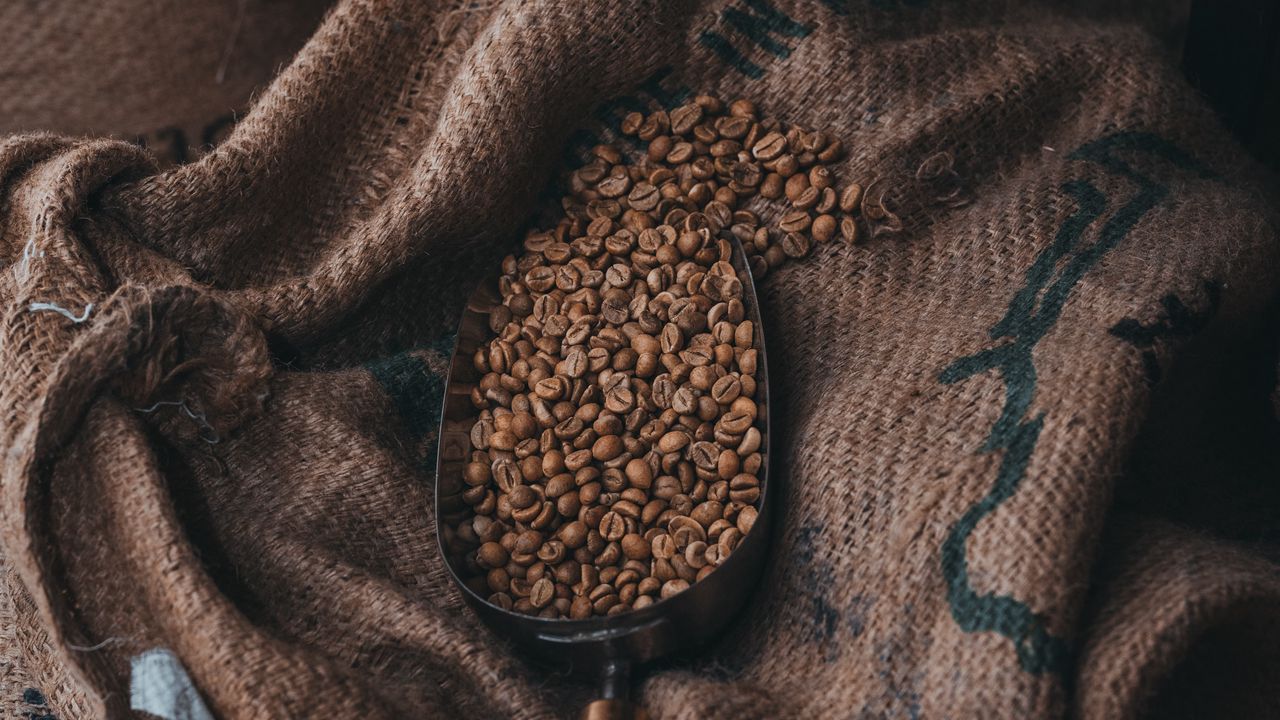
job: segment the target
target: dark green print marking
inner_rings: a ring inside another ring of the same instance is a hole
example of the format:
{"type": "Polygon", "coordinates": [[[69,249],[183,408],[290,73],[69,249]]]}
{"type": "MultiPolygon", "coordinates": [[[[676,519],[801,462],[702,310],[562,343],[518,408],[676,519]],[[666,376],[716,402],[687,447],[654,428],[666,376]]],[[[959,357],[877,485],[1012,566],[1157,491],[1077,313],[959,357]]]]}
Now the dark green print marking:
{"type": "Polygon", "coordinates": [[[1021,667],[1030,673],[1063,672],[1069,663],[1070,648],[1064,639],[1049,634],[1045,619],[1022,601],[1006,595],[977,592],[970,583],[966,544],[977,525],[1016,492],[1025,475],[1043,427],[1044,412],[1030,414],[1037,380],[1032,351],[1054,326],[1077,283],[1170,193],[1168,188],[1120,159],[1116,153],[1157,157],[1180,169],[1208,178],[1209,174],[1190,157],[1166,141],[1149,134],[1125,132],[1086,145],[1070,155],[1134,182],[1138,192],[1111,215],[1098,231],[1092,244],[1084,244],[1086,231],[1106,212],[1109,199],[1089,180],[1074,180],[1064,184],[1061,190],[1073,200],[1078,209],[1068,217],[1050,245],[1043,250],[1025,274],[1025,285],[1015,294],[1004,317],[990,331],[991,338],[1001,344],[955,361],[939,374],[941,383],[957,383],[996,369],[1005,385],[1005,403],[980,452],[1003,452],[994,483],[988,494],[968,509],[951,528],[941,548],[941,564],[953,618],[965,632],[997,632],[1012,641],[1021,667]]]}
{"type": "MultiPolygon", "coordinates": [[[[723,24],[756,47],[778,58],[788,58],[794,48],[785,42],[785,38],[801,39],[811,34],[813,28],[794,19],[763,0],[743,0],[742,8],[730,6],[722,11],[719,18],[723,24]]],[[[699,36],[699,42],[714,52],[722,61],[749,78],[760,79],[765,73],[764,67],[751,60],[728,36],[716,30],[704,30],[699,36]]]]}
{"type": "Polygon", "coordinates": [[[1186,339],[1199,332],[1214,317],[1221,300],[1222,282],[1206,280],[1203,284],[1207,307],[1201,311],[1195,311],[1173,293],[1165,294],[1160,301],[1162,312],[1152,323],[1144,323],[1134,318],[1126,318],[1111,328],[1109,333],[1141,350],[1145,375],[1149,384],[1154,385],[1161,379],[1162,371],[1157,354],[1157,346],[1161,341],[1186,339]]]}
{"type": "Polygon", "coordinates": [[[39,689],[29,687],[24,689],[17,707],[11,708],[13,717],[21,717],[33,720],[58,720],[56,715],[50,711],[44,694],[39,689]]]}
{"type": "Polygon", "coordinates": [[[420,350],[398,353],[387,358],[369,363],[366,367],[387,393],[413,442],[420,443],[427,439],[423,468],[434,469],[436,444],[429,439],[438,427],[443,400],[445,378],[432,370],[426,361],[416,353],[426,350],[448,357],[456,336],[448,334],[420,350]]]}
{"type": "Polygon", "coordinates": [[[798,529],[793,548],[794,571],[787,576],[794,585],[791,594],[795,597],[800,612],[808,617],[807,635],[803,639],[818,646],[824,663],[835,662],[846,645],[845,638],[859,636],[865,631],[866,618],[874,602],[872,597],[856,594],[846,600],[836,600],[837,570],[829,558],[823,556],[821,549],[831,545],[822,538],[826,528],[819,524],[807,524],[798,529]]]}
{"type": "MultiPolygon", "coordinates": [[[[699,34],[698,42],[711,50],[722,61],[735,70],[753,79],[764,77],[765,67],[748,58],[747,52],[752,46],[775,58],[788,58],[795,48],[787,39],[801,39],[809,36],[815,28],[791,17],[765,0],[741,0],[740,5],[727,7],[716,16],[714,29],[707,29],[699,34]]],[[[638,146],[638,140],[616,133],[616,124],[627,113],[633,111],[646,112],[653,104],[668,110],[686,102],[693,94],[691,89],[673,80],[671,67],[662,67],[643,82],[633,94],[616,97],[594,108],[592,127],[577,129],[565,145],[564,160],[570,164],[579,164],[589,161],[591,149],[597,145],[620,142],[638,146]]],[[[552,201],[564,192],[552,192],[545,198],[552,201]]]]}
{"type": "MultiPolygon", "coordinates": [[[[870,0],[870,6],[879,10],[894,10],[922,8],[929,6],[930,0],[870,0]]],[[[847,15],[855,4],[854,0],[820,0],[821,4],[827,7],[836,14],[842,16],[847,15]]]]}
{"type": "Polygon", "coordinates": [[[146,134],[136,136],[132,141],[138,146],[151,149],[163,163],[183,164],[211,150],[229,135],[236,122],[236,115],[231,112],[214,119],[199,129],[200,145],[194,145],[189,141],[187,131],[177,126],[167,126],[146,134]]]}

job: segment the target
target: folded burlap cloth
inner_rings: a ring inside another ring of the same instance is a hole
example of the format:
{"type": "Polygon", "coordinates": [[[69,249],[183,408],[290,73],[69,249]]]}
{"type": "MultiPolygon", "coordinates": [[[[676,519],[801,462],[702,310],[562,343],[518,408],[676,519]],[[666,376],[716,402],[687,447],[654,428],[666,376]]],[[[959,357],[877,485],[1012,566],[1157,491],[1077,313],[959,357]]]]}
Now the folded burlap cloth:
{"type": "Polygon", "coordinates": [[[837,175],[882,184],[903,228],[827,246],[769,276],[761,288],[773,370],[780,521],[765,579],[740,621],[701,657],[654,671],[636,691],[655,718],[1275,717],[1280,711],[1280,437],[1275,416],[1277,228],[1265,180],[1176,71],[1178,9],[1152,2],[1044,3],[917,0],[710,0],[706,2],[339,2],[331,10],[295,3],[106,2],[12,3],[0,12],[0,123],[16,134],[0,143],[0,390],[4,459],[0,503],[4,572],[5,680],[0,706],[78,717],[270,718],[555,717],[574,712],[587,689],[524,664],[464,609],[437,555],[430,506],[435,428],[453,326],[466,293],[509,250],[559,169],[611,134],[624,111],[704,92],[748,97],[776,118],[837,133],[850,150],[837,175]]]}

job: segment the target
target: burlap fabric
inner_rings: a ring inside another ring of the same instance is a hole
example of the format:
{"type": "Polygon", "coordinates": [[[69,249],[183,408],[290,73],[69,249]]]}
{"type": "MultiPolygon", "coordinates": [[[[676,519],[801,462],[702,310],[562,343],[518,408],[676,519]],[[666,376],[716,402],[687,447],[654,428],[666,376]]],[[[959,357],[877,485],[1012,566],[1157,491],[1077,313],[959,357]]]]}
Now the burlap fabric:
{"type": "Polygon", "coordinates": [[[312,7],[244,3],[183,17],[128,0],[101,4],[78,22],[112,85],[77,66],[59,95],[50,61],[27,64],[44,82],[1,74],[6,127],[158,139],[157,127],[201,128],[242,103],[245,116],[192,145],[226,141],[199,160],[165,170],[133,143],[26,134],[0,144],[3,464],[0,510],[8,607],[29,682],[45,690],[60,717],[131,717],[138,657],[167,650],[215,717],[556,717],[571,713],[588,691],[527,666],[478,624],[446,581],[430,522],[431,456],[451,330],[464,295],[512,244],[559,166],[602,138],[621,110],[703,91],[751,97],[779,118],[839,132],[851,148],[842,177],[880,180],[904,227],[852,247],[835,243],[773,275],[762,285],[777,407],[780,521],[767,576],[742,620],[703,657],[653,672],[638,690],[654,717],[1267,717],[1280,713],[1280,498],[1274,388],[1278,235],[1265,182],[1176,73],[1169,46],[1180,14],[1144,3],[1100,3],[1089,11],[1044,4],[891,0],[718,0],[696,3],[340,3],[250,106],[247,95],[315,21],[312,7]],[[183,106],[180,63],[236,85],[183,106]],[[105,61],[142,48],[144,62],[105,61]]]}

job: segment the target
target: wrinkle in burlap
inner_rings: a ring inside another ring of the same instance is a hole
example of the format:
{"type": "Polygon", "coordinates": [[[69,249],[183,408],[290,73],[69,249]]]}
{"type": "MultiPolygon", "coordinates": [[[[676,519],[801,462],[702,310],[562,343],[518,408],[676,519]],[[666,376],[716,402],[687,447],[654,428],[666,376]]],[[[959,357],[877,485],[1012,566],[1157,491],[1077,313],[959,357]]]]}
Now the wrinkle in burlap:
{"type": "Polygon", "coordinates": [[[8,128],[151,138],[167,123],[203,139],[159,161],[200,160],[158,171],[155,155],[126,142],[25,134],[0,143],[0,292],[4,463],[0,500],[7,605],[25,667],[62,717],[130,716],[131,660],[157,647],[173,652],[216,717],[557,717],[572,712],[588,691],[525,665],[480,626],[448,583],[435,548],[430,507],[434,435],[452,329],[463,297],[541,206],[557,167],[604,139],[622,111],[706,91],[752,98],[775,117],[836,132],[850,149],[839,176],[881,183],[903,227],[853,246],[834,243],[770,276],[762,286],[777,407],[780,526],[766,578],[742,620],[705,657],[651,674],[638,691],[655,718],[1189,716],[1266,717],[1280,710],[1280,636],[1274,388],[1278,238],[1265,183],[1172,68],[1177,13],[1142,3],[1046,4],[888,0],[742,0],[675,3],[338,3],[274,80],[248,100],[316,15],[310,6],[244,3],[185,24],[128,0],[97,5],[85,26],[130,29],[116,44],[90,33],[106,54],[148,45],[145,82],[106,61],[119,100],[67,117],[113,88],[88,82],[43,98],[8,74],[8,128]],[[186,89],[171,57],[219,89],[213,96],[186,89]],[[206,100],[189,106],[164,99],[180,91],[206,100]],[[234,130],[220,116],[247,106],[234,130]]]}

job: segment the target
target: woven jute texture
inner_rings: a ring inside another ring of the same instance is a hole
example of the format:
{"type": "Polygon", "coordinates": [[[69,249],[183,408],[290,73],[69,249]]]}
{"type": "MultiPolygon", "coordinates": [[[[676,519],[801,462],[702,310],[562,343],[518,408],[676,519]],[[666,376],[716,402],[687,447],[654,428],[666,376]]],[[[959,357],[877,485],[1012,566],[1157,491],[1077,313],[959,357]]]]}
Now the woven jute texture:
{"type": "Polygon", "coordinates": [[[173,658],[216,718],[566,717],[590,696],[588,688],[529,666],[477,622],[450,585],[435,546],[430,499],[436,426],[453,326],[465,297],[548,201],[544,189],[630,108],[674,104],[697,91],[749,97],[776,118],[837,133],[851,150],[837,175],[878,184],[902,220],[902,232],[831,244],[769,276],[761,287],[774,385],[779,521],[765,579],[727,635],[696,658],[653,669],[636,690],[654,718],[1280,717],[1280,439],[1274,399],[1280,252],[1272,189],[1176,72],[1179,8],[1152,2],[1040,3],[969,0],[708,0],[698,3],[341,1],[322,18],[314,4],[246,1],[216,4],[112,0],[48,5],[10,4],[0,28],[15,41],[0,48],[0,122],[18,134],[0,143],[0,441],[5,451],[0,486],[5,712],[38,687],[60,718],[130,717],[136,658],[173,658]],[[169,128],[182,128],[188,153],[175,152],[169,128]]]}

